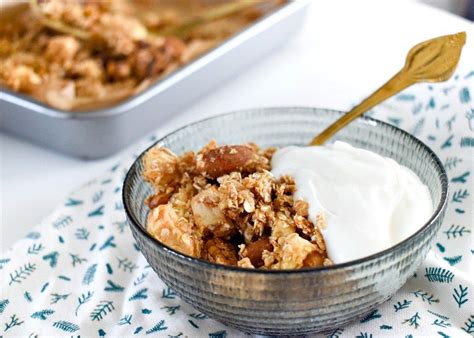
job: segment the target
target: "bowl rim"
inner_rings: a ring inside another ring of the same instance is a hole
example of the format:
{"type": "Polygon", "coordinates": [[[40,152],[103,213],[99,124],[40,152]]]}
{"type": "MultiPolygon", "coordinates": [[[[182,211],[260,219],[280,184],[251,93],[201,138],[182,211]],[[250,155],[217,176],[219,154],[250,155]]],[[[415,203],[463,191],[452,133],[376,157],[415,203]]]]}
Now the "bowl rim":
{"type": "Polygon", "coordinates": [[[279,270],[252,269],[215,263],[199,258],[186,255],[177,251],[156,239],[147,232],[144,227],[140,226],[140,222],[131,211],[126,198],[127,188],[130,184],[132,170],[142,159],[146,152],[167,138],[185,129],[214,119],[228,116],[248,113],[254,111],[264,111],[269,112],[287,110],[302,110],[315,113],[321,110],[334,115],[343,115],[345,112],[338,110],[319,107],[303,106],[282,106],[280,107],[265,107],[236,110],[212,116],[189,123],[174,130],[157,140],[143,151],[140,154],[132,163],[127,172],[122,188],[122,199],[125,211],[130,227],[134,227],[145,237],[167,253],[172,255],[191,264],[196,264],[205,268],[212,268],[237,273],[246,273],[272,275],[302,274],[327,271],[341,270],[377,260],[387,255],[392,254],[400,248],[407,245],[436,222],[442,215],[447,206],[448,187],[449,183],[445,169],[441,161],[434,151],[423,142],[413,135],[398,127],[374,118],[367,116],[363,116],[356,119],[353,123],[378,124],[386,128],[394,130],[399,133],[408,138],[417,145],[424,149],[434,161],[440,170],[441,190],[441,195],[440,200],[428,221],[415,232],[400,242],[388,248],[365,257],[338,264],[326,266],[279,270]]]}

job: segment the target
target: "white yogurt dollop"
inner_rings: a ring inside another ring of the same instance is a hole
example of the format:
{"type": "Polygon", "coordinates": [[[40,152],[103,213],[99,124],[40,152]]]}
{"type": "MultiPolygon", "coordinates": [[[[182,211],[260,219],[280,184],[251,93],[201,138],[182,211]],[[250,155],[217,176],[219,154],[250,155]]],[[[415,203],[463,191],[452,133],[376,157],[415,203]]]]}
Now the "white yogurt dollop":
{"type": "Polygon", "coordinates": [[[367,150],[360,149],[343,142],[336,142],[332,145],[313,147],[286,147],[278,150],[274,155],[272,161],[272,172],[275,177],[290,175],[295,179],[296,187],[295,200],[303,198],[309,205],[309,218],[315,225],[318,214],[326,218],[326,228],[321,230],[325,239],[329,258],[335,263],[342,263],[365,257],[391,247],[411,235],[428,221],[433,211],[432,199],[428,189],[414,172],[390,158],[386,158],[367,150]]]}

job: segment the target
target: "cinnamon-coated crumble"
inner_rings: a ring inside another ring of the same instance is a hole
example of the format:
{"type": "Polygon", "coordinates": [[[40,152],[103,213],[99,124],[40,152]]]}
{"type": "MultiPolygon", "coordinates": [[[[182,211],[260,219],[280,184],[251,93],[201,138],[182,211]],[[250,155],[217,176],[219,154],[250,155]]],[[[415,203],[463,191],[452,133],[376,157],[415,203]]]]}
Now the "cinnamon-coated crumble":
{"type": "Polygon", "coordinates": [[[294,200],[295,184],[291,177],[287,176],[276,179],[270,172],[274,148],[260,149],[256,144],[230,145],[219,146],[215,141],[212,141],[197,153],[188,152],[179,157],[166,148],[157,146],[149,150],[145,155],[143,161],[144,168],[143,175],[146,180],[153,185],[155,192],[147,201],[150,210],[147,221],[147,229],[153,237],[181,253],[216,263],[249,268],[278,269],[296,269],[304,267],[313,267],[332,264],[327,256],[325,243],[319,228],[325,220],[318,220],[318,225],[313,224],[308,218],[308,204],[302,200],[294,200]]]}

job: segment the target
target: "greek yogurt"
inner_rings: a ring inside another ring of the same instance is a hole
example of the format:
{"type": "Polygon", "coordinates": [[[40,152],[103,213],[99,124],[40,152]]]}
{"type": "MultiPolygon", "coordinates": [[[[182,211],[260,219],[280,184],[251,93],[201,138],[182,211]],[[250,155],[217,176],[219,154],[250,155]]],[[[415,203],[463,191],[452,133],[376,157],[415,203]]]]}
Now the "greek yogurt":
{"type": "Polygon", "coordinates": [[[331,145],[325,146],[297,147],[292,146],[279,149],[274,155],[272,161],[272,172],[275,177],[289,175],[294,178],[296,185],[295,200],[303,198],[309,205],[309,219],[315,224],[322,225],[321,231],[325,239],[329,258],[335,263],[342,263],[365,257],[391,247],[413,234],[428,221],[433,211],[432,199],[428,189],[414,172],[390,158],[383,157],[370,151],[354,147],[346,143],[338,141],[331,145]]]}

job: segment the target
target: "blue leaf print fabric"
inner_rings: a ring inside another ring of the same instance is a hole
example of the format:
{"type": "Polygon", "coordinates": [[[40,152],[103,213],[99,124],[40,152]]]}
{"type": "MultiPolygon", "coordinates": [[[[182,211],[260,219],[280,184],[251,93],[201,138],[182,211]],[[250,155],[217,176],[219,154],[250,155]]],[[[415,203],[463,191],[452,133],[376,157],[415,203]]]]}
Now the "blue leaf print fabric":
{"type": "MultiPolygon", "coordinates": [[[[52,214],[8,251],[0,255],[0,337],[19,336],[83,336],[100,337],[107,336],[208,337],[212,338],[239,337],[246,335],[211,319],[183,301],[159,279],[138,250],[126,223],[121,198],[121,188],[124,176],[134,158],[130,157],[72,193],[52,214]]],[[[433,149],[443,162],[450,180],[449,205],[444,223],[426,260],[408,282],[389,300],[348,326],[335,329],[314,337],[461,337],[474,335],[474,295],[473,270],[474,248],[472,243],[473,211],[474,108],[473,104],[474,78],[472,71],[459,73],[446,83],[414,86],[371,111],[370,115],[404,129],[413,134],[433,149]]],[[[133,152],[137,154],[157,138],[153,136],[140,144],[133,152]]]]}

